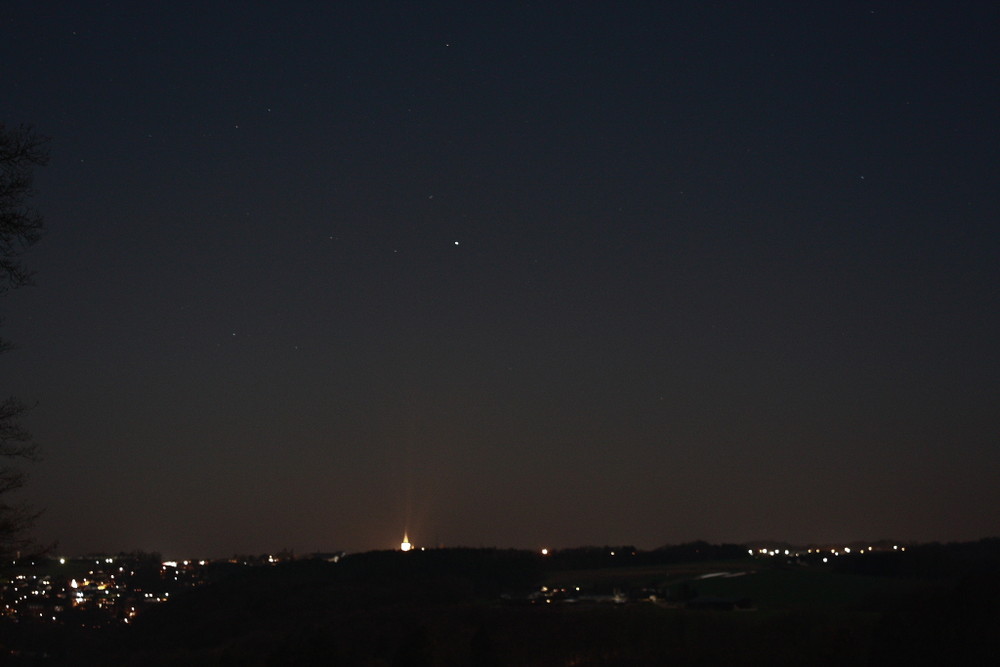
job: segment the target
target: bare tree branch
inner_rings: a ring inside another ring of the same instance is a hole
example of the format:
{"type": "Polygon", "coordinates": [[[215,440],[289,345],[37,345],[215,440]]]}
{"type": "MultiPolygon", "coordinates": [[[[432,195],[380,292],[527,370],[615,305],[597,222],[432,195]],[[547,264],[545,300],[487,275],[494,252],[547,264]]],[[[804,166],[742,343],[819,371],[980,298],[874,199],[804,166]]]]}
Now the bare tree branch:
{"type": "MultiPolygon", "coordinates": [[[[22,263],[22,254],[42,237],[43,223],[41,215],[26,202],[34,195],[33,169],[48,162],[47,139],[35,133],[30,127],[24,126],[9,129],[0,122],[0,294],[31,283],[32,272],[22,263]]],[[[9,459],[36,460],[37,448],[29,431],[23,427],[22,418],[31,407],[14,396],[0,401],[0,456],[9,459]]],[[[27,505],[0,501],[0,554],[8,554],[22,550],[32,543],[27,533],[39,514],[27,505]]],[[[18,467],[4,464],[0,469],[0,499],[5,499],[24,485],[28,475],[18,467]]],[[[10,343],[0,339],[0,353],[10,349],[10,343]]]]}
{"type": "Polygon", "coordinates": [[[0,123],[0,293],[28,284],[32,274],[21,262],[21,254],[40,239],[43,231],[42,215],[26,204],[34,193],[33,180],[33,169],[48,163],[47,138],[37,135],[31,127],[22,126],[9,130],[0,123]]]}

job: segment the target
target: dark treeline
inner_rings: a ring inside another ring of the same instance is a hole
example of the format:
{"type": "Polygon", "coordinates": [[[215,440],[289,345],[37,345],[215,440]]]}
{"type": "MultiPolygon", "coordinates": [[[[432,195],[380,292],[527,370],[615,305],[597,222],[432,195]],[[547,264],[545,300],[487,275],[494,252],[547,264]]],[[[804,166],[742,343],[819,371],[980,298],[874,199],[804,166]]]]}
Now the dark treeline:
{"type": "Polygon", "coordinates": [[[1000,564],[1000,538],[987,538],[975,542],[929,543],[910,546],[904,551],[884,551],[842,555],[835,559],[833,570],[844,573],[879,576],[910,577],[933,579],[953,578],[995,572],[1000,564]]]}
{"type": "Polygon", "coordinates": [[[404,553],[397,551],[377,551],[349,555],[341,560],[338,575],[342,581],[360,584],[398,587],[415,585],[421,588],[460,587],[466,597],[495,597],[503,591],[537,585],[545,572],[544,563],[537,553],[515,549],[450,548],[404,553]]]}
{"type": "Polygon", "coordinates": [[[683,544],[663,546],[649,551],[641,551],[630,545],[618,546],[590,546],[558,550],[549,555],[544,567],[549,570],[589,569],[626,566],[667,564],[683,562],[696,562],[720,560],[737,560],[749,558],[747,545],[729,544],[714,545],[704,541],[695,541],[683,544]]]}

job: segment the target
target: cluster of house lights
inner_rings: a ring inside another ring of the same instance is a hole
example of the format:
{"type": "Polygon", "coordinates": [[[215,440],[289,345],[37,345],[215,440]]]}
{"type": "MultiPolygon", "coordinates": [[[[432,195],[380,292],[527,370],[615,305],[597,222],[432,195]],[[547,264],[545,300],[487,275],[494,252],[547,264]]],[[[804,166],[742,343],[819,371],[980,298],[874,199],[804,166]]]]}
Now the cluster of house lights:
{"type": "MultiPolygon", "coordinates": [[[[803,555],[823,555],[822,562],[829,562],[829,555],[835,556],[855,554],[864,554],[881,550],[871,546],[855,550],[847,546],[839,548],[807,548],[804,553],[800,551],[760,548],[756,550],[752,549],[747,550],[750,556],[769,557],[783,556],[792,557],[800,557],[803,555]]],[[[892,551],[906,551],[906,546],[902,547],[898,545],[893,545],[892,551]]]]}

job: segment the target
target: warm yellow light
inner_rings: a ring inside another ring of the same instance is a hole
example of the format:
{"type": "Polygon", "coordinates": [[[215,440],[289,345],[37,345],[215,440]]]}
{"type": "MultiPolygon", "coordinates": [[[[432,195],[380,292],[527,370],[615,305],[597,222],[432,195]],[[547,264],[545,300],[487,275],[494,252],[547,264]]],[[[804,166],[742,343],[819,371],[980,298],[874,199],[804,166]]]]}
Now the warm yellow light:
{"type": "Polygon", "coordinates": [[[549,554],[549,549],[547,548],[543,548],[541,549],[541,553],[544,557],[545,556],[549,554]]]}
{"type": "Polygon", "coordinates": [[[412,545],[410,542],[406,533],[404,533],[404,538],[400,545],[400,550],[404,552],[410,551],[412,549],[412,545]]]}

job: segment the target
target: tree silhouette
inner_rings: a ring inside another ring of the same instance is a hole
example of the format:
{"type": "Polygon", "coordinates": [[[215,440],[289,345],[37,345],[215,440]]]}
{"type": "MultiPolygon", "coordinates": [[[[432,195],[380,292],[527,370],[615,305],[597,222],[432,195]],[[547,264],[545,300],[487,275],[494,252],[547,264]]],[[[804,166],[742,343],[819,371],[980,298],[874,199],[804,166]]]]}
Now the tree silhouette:
{"type": "MultiPolygon", "coordinates": [[[[46,164],[48,159],[47,139],[36,134],[30,127],[20,126],[10,129],[0,122],[0,294],[30,284],[32,274],[22,262],[22,254],[42,237],[43,224],[40,214],[26,203],[34,193],[33,182],[33,168],[46,164]]],[[[0,555],[17,552],[28,544],[26,533],[38,514],[24,504],[5,502],[11,492],[21,487],[25,481],[25,473],[14,464],[0,465],[0,555]]],[[[36,455],[36,447],[30,433],[21,425],[21,418],[30,407],[15,396],[0,400],[0,457],[7,461],[14,459],[33,459],[36,455]]],[[[0,337],[0,352],[8,350],[11,344],[0,337]]]]}

